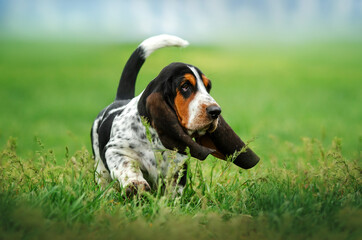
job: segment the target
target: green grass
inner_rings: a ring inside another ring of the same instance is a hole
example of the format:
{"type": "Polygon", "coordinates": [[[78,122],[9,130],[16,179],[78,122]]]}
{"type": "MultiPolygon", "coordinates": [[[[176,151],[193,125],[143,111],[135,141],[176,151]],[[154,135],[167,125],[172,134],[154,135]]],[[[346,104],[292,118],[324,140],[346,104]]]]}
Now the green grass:
{"type": "Polygon", "coordinates": [[[191,167],[187,173],[188,183],[182,196],[174,198],[171,194],[163,194],[159,191],[128,199],[121,196],[115,185],[102,192],[94,183],[94,169],[88,151],[84,149],[64,159],[65,164],[57,164],[53,151],[44,149],[40,142],[40,148],[34,159],[24,159],[16,155],[16,143],[12,139],[0,155],[1,164],[0,179],[1,183],[0,206],[0,238],[45,239],[55,235],[61,238],[93,239],[130,237],[134,239],[152,239],[156,236],[161,239],[211,239],[233,239],[237,238],[258,239],[358,239],[361,235],[361,169],[356,162],[347,161],[340,152],[340,143],[337,138],[328,149],[321,149],[319,143],[308,140],[308,148],[296,149],[311,157],[299,162],[293,170],[282,168],[265,168],[263,164],[254,170],[247,173],[237,169],[229,162],[222,162],[213,158],[206,162],[201,162],[191,159],[191,167]],[[318,163],[312,163],[314,157],[318,158],[318,163]],[[319,149],[318,154],[313,154],[313,149],[319,149]]]}
{"type": "Polygon", "coordinates": [[[103,238],[164,239],[236,239],[357,239],[362,237],[361,182],[362,111],[360,106],[362,101],[362,43],[342,43],[287,45],[251,45],[235,47],[196,46],[183,49],[166,49],[153,53],[141,70],[136,92],[140,93],[165,65],[173,61],[181,61],[197,65],[213,82],[212,94],[221,106],[226,120],[245,141],[254,139],[250,146],[263,158],[255,168],[246,171],[211,157],[204,162],[190,159],[191,167],[188,176],[188,184],[183,195],[177,198],[157,191],[130,199],[122,198],[114,184],[105,193],[94,184],[93,163],[90,157],[89,132],[93,119],[101,109],[113,100],[122,68],[136,44],[121,45],[27,42],[2,40],[0,44],[0,106],[2,110],[0,123],[0,239],[80,238],[95,239],[103,238]]]}

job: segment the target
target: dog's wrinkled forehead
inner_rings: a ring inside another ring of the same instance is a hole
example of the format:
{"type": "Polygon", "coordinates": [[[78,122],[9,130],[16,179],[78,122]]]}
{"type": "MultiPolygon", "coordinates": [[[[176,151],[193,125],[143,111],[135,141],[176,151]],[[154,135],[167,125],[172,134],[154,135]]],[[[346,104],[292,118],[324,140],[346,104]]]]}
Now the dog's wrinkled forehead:
{"type": "Polygon", "coordinates": [[[196,67],[188,64],[177,62],[175,62],[170,64],[163,69],[160,74],[160,78],[165,80],[167,79],[168,84],[174,84],[178,85],[182,83],[182,81],[187,80],[195,86],[195,87],[199,85],[202,88],[199,90],[204,90],[208,91],[208,90],[211,85],[210,80],[206,78],[206,76],[196,67]]]}
{"type": "Polygon", "coordinates": [[[191,70],[196,80],[196,85],[199,91],[206,94],[208,93],[208,91],[207,89],[210,85],[211,84],[209,79],[207,79],[205,75],[201,73],[201,71],[195,67],[190,65],[186,66],[191,70]]]}

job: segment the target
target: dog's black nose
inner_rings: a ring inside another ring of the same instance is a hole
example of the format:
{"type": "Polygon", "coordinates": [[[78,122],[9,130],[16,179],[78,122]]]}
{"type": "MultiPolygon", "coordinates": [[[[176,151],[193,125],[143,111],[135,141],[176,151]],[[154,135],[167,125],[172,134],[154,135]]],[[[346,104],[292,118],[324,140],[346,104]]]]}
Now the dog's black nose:
{"type": "Polygon", "coordinates": [[[217,119],[221,112],[221,108],[220,107],[215,105],[212,105],[208,107],[207,106],[206,110],[209,115],[212,119],[217,119]]]}

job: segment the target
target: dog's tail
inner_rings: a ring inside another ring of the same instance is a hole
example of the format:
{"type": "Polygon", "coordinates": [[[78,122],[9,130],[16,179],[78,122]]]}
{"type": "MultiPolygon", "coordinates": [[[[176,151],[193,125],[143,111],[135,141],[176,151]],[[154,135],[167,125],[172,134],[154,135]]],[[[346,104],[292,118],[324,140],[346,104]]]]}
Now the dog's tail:
{"type": "Polygon", "coordinates": [[[164,34],[160,35],[154,36],[143,41],[138,47],[132,54],[126,64],[123,70],[120,80],[116,96],[116,100],[124,100],[133,98],[135,94],[135,85],[137,76],[143,64],[148,56],[153,52],[158,49],[165,47],[175,46],[180,47],[185,47],[189,44],[187,41],[175,36],[164,34]]]}

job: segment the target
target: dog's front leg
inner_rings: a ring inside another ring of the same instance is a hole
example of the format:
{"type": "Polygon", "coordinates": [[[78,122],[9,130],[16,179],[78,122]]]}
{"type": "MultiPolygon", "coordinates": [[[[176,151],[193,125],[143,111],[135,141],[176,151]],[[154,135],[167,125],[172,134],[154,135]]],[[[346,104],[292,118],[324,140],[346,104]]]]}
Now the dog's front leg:
{"type": "Polygon", "coordinates": [[[121,187],[125,190],[125,194],[128,196],[134,195],[139,191],[150,191],[150,187],[146,180],[143,177],[138,161],[122,154],[116,149],[109,148],[111,149],[107,149],[106,154],[107,163],[109,167],[111,175],[113,179],[117,179],[119,182],[121,187]]]}

